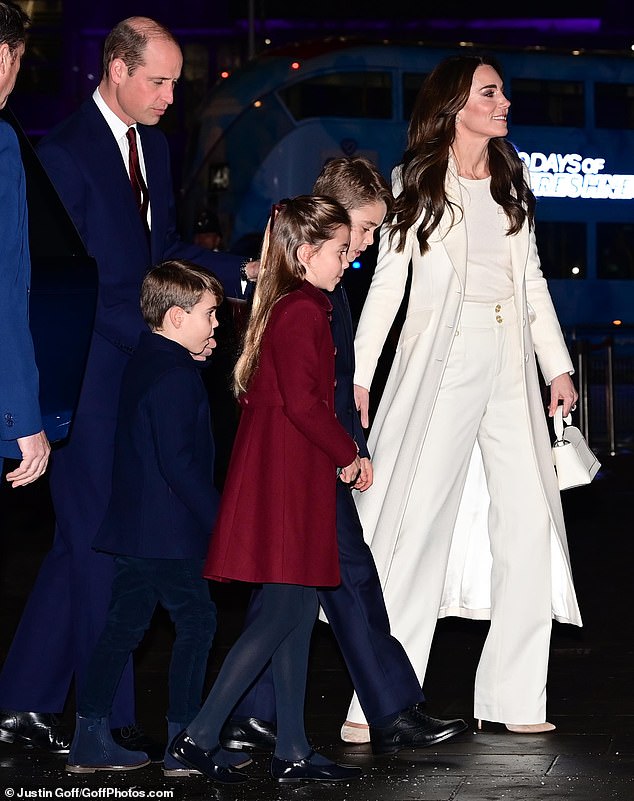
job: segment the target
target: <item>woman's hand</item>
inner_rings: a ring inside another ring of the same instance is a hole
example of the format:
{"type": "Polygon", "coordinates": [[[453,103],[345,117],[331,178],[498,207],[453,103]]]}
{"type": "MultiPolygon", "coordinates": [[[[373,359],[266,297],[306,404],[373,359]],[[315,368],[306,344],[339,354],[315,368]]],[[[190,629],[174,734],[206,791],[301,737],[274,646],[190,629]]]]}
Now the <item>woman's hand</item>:
{"type": "Polygon", "coordinates": [[[356,408],[359,413],[362,427],[367,429],[369,426],[369,390],[359,385],[354,384],[354,396],[356,408]]]}
{"type": "Polygon", "coordinates": [[[567,372],[554,378],[551,383],[550,388],[551,397],[548,409],[550,417],[553,417],[560,401],[563,401],[563,416],[566,417],[570,412],[576,408],[576,402],[578,398],[578,393],[576,390],[570,375],[567,372]]]}

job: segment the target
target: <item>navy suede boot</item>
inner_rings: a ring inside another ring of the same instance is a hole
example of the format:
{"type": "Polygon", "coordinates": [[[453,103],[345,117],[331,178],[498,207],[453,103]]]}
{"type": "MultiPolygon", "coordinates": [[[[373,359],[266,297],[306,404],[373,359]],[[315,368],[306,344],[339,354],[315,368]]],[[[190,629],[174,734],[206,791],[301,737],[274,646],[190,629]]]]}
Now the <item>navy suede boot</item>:
{"type": "Polygon", "coordinates": [[[137,769],[151,763],[146,753],[139,751],[130,751],[118,745],[112,738],[108,717],[89,718],[76,715],[76,727],[65,770],[72,773],[93,773],[97,771],[116,771],[137,769]]]}

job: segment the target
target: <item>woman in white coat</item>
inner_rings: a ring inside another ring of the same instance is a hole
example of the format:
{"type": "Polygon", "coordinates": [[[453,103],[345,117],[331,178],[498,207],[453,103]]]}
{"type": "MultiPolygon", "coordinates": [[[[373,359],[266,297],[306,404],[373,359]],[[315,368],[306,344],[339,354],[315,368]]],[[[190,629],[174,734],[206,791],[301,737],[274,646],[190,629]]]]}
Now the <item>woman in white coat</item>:
{"type": "MultiPolygon", "coordinates": [[[[539,262],[533,228],[535,203],[522,162],[506,136],[509,105],[496,62],[479,56],[456,56],[439,63],[421,88],[409,126],[407,150],[392,179],[396,213],[382,229],[377,265],[356,333],[356,399],[365,427],[368,423],[369,393],[377,361],[404,295],[410,260],[412,275],[407,311],[392,366],[371,430],[368,446],[373,454],[375,478],[373,488],[356,496],[359,513],[380,574],[394,635],[402,642],[422,684],[437,618],[448,615],[492,620],[476,673],[474,712],[476,719],[503,723],[512,731],[540,733],[555,728],[546,721],[546,682],[552,618],[581,626],[572,579],[563,517],[535,358],[550,389],[549,416],[561,402],[566,416],[578,397],[571,378],[573,368],[539,262]]],[[[346,723],[366,725],[355,697],[346,723]]]]}

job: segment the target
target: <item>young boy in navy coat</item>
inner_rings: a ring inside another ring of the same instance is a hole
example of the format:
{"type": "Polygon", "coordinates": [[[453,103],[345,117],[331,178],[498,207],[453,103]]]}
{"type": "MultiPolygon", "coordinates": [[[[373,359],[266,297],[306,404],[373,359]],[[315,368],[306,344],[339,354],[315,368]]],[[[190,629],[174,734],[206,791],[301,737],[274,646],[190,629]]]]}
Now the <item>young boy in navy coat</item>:
{"type": "MultiPolygon", "coordinates": [[[[224,296],[221,284],[212,274],[187,261],[165,261],[147,273],[141,288],[141,311],[150,331],[143,332],[123,376],[115,448],[112,490],[107,513],[92,547],[114,555],[115,575],[107,621],[91,658],[85,684],[79,689],[76,728],[66,769],[74,773],[140,768],[149,763],[147,753],[125,749],[113,741],[108,723],[114,695],[125,664],[147,630],[158,602],[167,610],[176,629],[169,674],[168,743],[197,713],[200,706],[208,657],[216,626],[216,609],[201,571],[220,498],[213,482],[214,452],[208,397],[197,363],[206,360],[215,346],[216,311],[224,296]]],[[[163,765],[166,775],[189,773],[167,754],[163,765]]]]}

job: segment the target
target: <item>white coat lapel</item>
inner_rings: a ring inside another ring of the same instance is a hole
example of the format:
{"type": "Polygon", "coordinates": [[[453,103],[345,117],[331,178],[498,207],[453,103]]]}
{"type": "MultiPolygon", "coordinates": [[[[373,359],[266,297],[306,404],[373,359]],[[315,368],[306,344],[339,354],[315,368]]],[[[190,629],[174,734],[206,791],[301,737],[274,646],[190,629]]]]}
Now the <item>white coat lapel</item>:
{"type": "Polygon", "coordinates": [[[529,248],[529,230],[528,223],[525,222],[518,234],[510,237],[510,248],[514,285],[517,287],[521,287],[523,283],[529,248]]]}
{"type": "Polygon", "coordinates": [[[453,221],[449,211],[445,211],[438,228],[438,233],[444,247],[463,288],[464,288],[466,280],[467,248],[467,238],[466,227],[462,213],[462,202],[459,182],[450,162],[446,175],[445,188],[449,201],[455,204],[453,221]]]}

